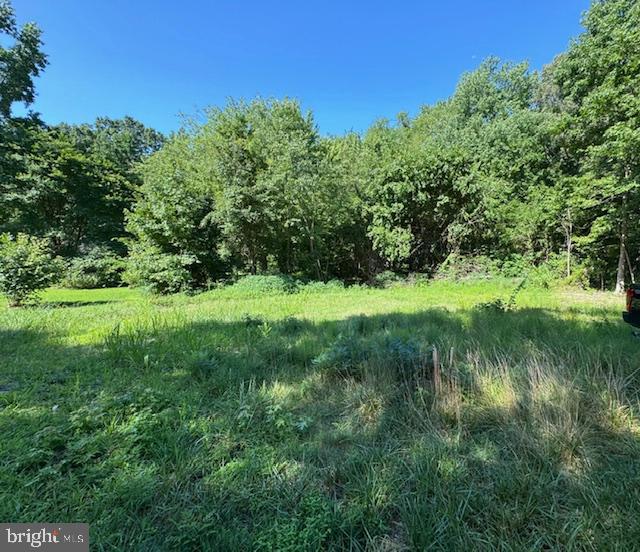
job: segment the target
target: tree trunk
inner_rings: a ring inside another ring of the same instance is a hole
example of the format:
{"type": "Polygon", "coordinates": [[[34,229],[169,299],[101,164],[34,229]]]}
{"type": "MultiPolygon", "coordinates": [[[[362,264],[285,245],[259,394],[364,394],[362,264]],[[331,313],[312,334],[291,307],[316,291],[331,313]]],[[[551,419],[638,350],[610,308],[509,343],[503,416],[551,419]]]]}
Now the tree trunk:
{"type": "Polygon", "coordinates": [[[616,280],[615,292],[620,294],[624,292],[626,288],[625,283],[625,266],[624,245],[623,247],[624,239],[621,233],[619,256],[617,269],[616,280]]]}
{"type": "Polygon", "coordinates": [[[631,280],[631,284],[635,284],[634,268],[633,268],[630,257],[629,256],[627,248],[625,246],[625,257],[631,280]]]}
{"type": "Polygon", "coordinates": [[[615,293],[624,293],[626,288],[625,283],[626,247],[627,223],[627,197],[625,193],[623,197],[622,218],[620,228],[620,235],[619,254],[616,279],[615,293]]]}
{"type": "Polygon", "coordinates": [[[567,210],[566,218],[563,224],[564,229],[565,233],[566,243],[566,272],[567,278],[571,276],[571,259],[573,243],[572,242],[572,234],[573,228],[570,209],[567,210]]]}

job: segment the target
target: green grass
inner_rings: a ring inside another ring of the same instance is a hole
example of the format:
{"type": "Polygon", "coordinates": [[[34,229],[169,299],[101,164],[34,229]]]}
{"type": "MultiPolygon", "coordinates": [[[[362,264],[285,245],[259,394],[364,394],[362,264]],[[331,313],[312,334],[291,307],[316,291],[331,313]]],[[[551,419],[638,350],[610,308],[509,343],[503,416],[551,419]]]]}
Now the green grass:
{"type": "Polygon", "coordinates": [[[513,282],[496,282],[374,289],[358,288],[259,297],[229,287],[196,296],[154,297],[126,289],[83,291],[49,290],[38,307],[0,310],[0,521],[89,522],[95,550],[223,550],[594,549],[631,549],[640,547],[640,344],[620,320],[622,300],[612,294],[524,289],[512,313],[479,308],[475,305],[509,295],[513,282]],[[440,377],[432,376],[435,347],[440,377]]]}

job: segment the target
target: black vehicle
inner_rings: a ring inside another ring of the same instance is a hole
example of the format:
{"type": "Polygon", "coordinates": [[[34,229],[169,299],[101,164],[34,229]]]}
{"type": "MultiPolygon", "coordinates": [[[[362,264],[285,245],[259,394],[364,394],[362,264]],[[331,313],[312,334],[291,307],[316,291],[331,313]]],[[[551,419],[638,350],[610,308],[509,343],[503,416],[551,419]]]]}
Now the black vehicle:
{"type": "Polygon", "coordinates": [[[627,310],[623,314],[624,321],[636,327],[640,327],[640,284],[634,284],[627,290],[626,299],[626,304],[627,310]]]}

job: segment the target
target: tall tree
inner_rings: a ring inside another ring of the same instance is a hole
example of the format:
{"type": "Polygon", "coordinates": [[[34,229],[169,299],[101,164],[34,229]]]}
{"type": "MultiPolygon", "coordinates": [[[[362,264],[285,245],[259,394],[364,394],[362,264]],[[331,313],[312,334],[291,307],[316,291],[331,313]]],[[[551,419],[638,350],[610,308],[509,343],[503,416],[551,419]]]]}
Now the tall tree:
{"type": "Polygon", "coordinates": [[[472,212],[477,208],[478,182],[472,159],[455,143],[447,146],[437,145],[429,139],[415,140],[410,126],[390,127],[384,120],[370,128],[364,140],[364,164],[367,202],[366,207],[371,216],[368,231],[376,250],[385,260],[387,267],[397,270],[431,271],[450,253],[460,247],[472,212]]]}
{"type": "Polygon", "coordinates": [[[193,285],[204,285],[207,280],[219,278],[225,274],[226,269],[225,256],[220,247],[220,229],[215,219],[216,201],[206,174],[206,160],[210,158],[201,144],[194,144],[192,135],[182,132],[169,139],[162,149],[147,159],[142,167],[143,184],[136,192],[137,202],[127,218],[127,228],[138,244],[129,244],[135,256],[143,258],[150,253],[157,257],[163,256],[178,259],[191,276],[193,285]]]}
{"type": "Polygon", "coordinates": [[[591,176],[582,180],[580,195],[591,199],[590,206],[592,223],[590,228],[591,242],[606,240],[617,250],[616,277],[616,291],[624,290],[626,273],[633,273],[632,258],[638,254],[640,231],[637,222],[640,211],[640,86],[640,3],[636,0],[599,0],[594,2],[583,20],[585,31],[554,64],[554,76],[567,109],[568,125],[573,127],[572,136],[583,173],[591,176]]]}
{"type": "Polygon", "coordinates": [[[248,104],[231,102],[224,110],[213,110],[203,132],[211,140],[213,159],[213,186],[220,198],[217,216],[224,233],[226,246],[245,261],[250,271],[264,271],[271,265],[282,273],[302,272],[322,278],[329,274],[333,256],[329,238],[336,229],[338,214],[348,202],[343,199],[345,191],[330,176],[331,170],[325,145],[319,136],[311,115],[302,113],[298,104],[292,100],[274,101],[257,100],[248,104]]]}
{"type": "Polygon", "coordinates": [[[0,116],[8,119],[11,115],[11,110],[13,102],[22,102],[26,105],[32,104],[35,97],[34,80],[47,65],[47,57],[42,51],[41,30],[33,23],[28,23],[20,28],[17,26],[14,9],[8,0],[1,0],[0,5],[0,31],[12,45],[6,46],[0,46],[0,116]]]}
{"type": "Polygon", "coordinates": [[[95,126],[90,125],[47,127],[30,119],[14,119],[4,126],[0,144],[0,169],[5,176],[0,183],[0,204],[4,215],[0,220],[0,230],[29,233],[49,237],[56,252],[61,254],[74,255],[95,245],[107,245],[118,250],[118,243],[113,240],[125,236],[124,222],[125,211],[132,207],[135,189],[139,186],[138,165],[150,151],[157,149],[161,140],[157,133],[132,120],[120,122],[110,120],[106,131],[104,122],[95,126]],[[132,139],[131,126],[143,137],[149,133],[149,140],[132,139]]]}

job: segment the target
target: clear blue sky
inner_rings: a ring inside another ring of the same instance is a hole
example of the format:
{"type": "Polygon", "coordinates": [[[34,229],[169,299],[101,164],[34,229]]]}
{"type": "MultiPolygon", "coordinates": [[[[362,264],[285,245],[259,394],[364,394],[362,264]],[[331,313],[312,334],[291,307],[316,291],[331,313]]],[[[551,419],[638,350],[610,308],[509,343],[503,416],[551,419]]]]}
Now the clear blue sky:
{"type": "Polygon", "coordinates": [[[101,115],[119,117],[128,114],[164,132],[180,127],[179,113],[191,114],[208,105],[223,105],[227,97],[297,97],[305,109],[312,109],[322,133],[338,134],[350,129],[362,130],[379,117],[393,118],[400,110],[415,114],[419,107],[450,96],[461,73],[474,68],[485,56],[494,55],[510,60],[528,60],[533,68],[540,68],[567,47],[571,37],[580,32],[580,14],[588,8],[589,0],[523,0],[323,1],[163,0],[13,0],[19,22],[34,21],[43,29],[45,49],[51,63],[37,83],[38,97],[34,107],[47,122],[89,122],[101,115]]]}

